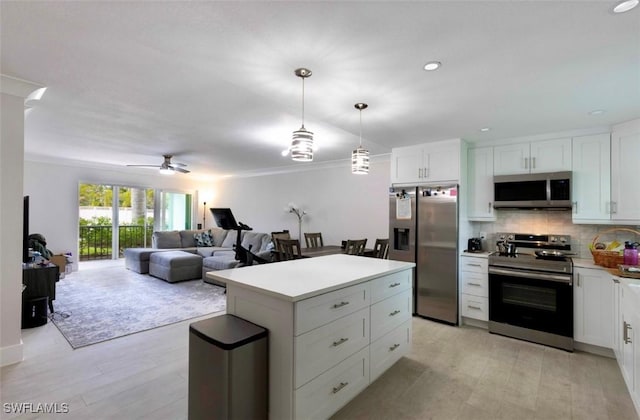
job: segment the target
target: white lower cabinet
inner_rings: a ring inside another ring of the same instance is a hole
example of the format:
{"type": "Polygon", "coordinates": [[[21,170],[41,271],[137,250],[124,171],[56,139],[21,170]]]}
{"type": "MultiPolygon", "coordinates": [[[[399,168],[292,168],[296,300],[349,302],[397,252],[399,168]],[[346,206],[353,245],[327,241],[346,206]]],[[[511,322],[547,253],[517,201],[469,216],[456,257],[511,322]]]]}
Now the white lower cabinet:
{"type": "Polygon", "coordinates": [[[486,255],[464,255],[460,257],[460,288],[461,292],[460,299],[460,313],[463,318],[469,318],[487,322],[489,318],[488,295],[488,259],[486,255]]]}
{"type": "Polygon", "coordinates": [[[613,314],[614,290],[610,275],[605,271],[598,269],[574,268],[574,341],[609,348],[613,348],[613,332],[611,328],[613,321],[613,314]]]}
{"type": "Polygon", "coordinates": [[[366,347],[342,361],[313,380],[295,391],[295,419],[324,419],[329,417],[369,385],[369,348],[366,347]]]}
{"type": "Polygon", "coordinates": [[[293,406],[294,418],[328,418],[364,389],[375,379],[409,351],[411,340],[411,322],[412,280],[411,269],[383,276],[358,284],[297,302],[294,309],[295,317],[293,348],[294,357],[293,382],[293,406]]]}

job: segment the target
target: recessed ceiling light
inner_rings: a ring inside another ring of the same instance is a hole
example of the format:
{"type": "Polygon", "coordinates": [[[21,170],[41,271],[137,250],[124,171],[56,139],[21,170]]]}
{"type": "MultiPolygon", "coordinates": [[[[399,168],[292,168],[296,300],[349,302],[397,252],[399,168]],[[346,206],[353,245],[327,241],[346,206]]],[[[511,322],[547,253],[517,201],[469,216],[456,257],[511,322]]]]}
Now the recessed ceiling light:
{"type": "Polygon", "coordinates": [[[484,127],[479,130],[482,132],[486,132],[490,131],[491,128],[489,127],[484,127]]]}
{"type": "Polygon", "coordinates": [[[588,112],[590,113],[588,114],[591,115],[600,115],[605,113],[605,110],[599,109],[588,112]]]}
{"type": "Polygon", "coordinates": [[[638,6],[640,0],[626,0],[619,2],[615,7],[614,5],[613,12],[616,13],[622,13],[627,12],[638,6]]]}
{"type": "Polygon", "coordinates": [[[441,62],[437,61],[433,61],[426,63],[424,66],[424,70],[429,71],[433,71],[439,69],[441,66],[441,62]]]}

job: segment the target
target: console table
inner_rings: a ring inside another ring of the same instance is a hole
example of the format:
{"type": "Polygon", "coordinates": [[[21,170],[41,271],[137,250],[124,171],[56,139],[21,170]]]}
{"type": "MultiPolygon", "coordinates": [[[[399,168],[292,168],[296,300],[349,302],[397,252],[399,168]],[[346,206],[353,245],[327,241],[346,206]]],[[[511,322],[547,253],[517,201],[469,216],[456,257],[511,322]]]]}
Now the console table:
{"type": "Polygon", "coordinates": [[[49,263],[48,265],[42,266],[27,267],[23,268],[22,281],[26,287],[22,295],[23,300],[25,300],[40,297],[48,297],[49,307],[50,312],[53,314],[54,310],[52,301],[55,300],[56,294],[56,283],[59,277],[59,268],[57,265],[49,263]]]}

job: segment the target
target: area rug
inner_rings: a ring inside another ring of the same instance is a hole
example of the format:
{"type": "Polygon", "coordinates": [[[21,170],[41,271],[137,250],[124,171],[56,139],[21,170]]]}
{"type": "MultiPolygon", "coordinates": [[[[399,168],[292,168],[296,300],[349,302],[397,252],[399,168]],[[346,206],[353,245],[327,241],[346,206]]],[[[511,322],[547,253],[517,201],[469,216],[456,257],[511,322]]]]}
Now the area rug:
{"type": "Polygon", "coordinates": [[[206,283],[201,280],[194,280],[176,283],[169,283],[151,276],[137,273],[126,269],[123,262],[122,266],[110,266],[79,271],[68,275],[56,284],[56,298],[53,303],[55,312],[50,318],[74,349],[193,318],[226,310],[226,298],[224,288],[206,283]]]}

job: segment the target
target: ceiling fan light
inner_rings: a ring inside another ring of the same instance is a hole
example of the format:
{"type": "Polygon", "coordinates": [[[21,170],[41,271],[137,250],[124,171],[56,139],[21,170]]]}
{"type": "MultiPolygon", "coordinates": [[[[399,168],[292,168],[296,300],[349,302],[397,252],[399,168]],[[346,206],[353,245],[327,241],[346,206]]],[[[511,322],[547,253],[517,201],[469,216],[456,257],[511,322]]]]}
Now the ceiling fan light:
{"type": "Polygon", "coordinates": [[[356,148],[358,149],[353,150],[352,155],[352,174],[369,174],[369,168],[370,156],[369,151],[361,147],[356,148]]]}
{"type": "Polygon", "coordinates": [[[313,160],[313,133],[307,130],[303,126],[298,130],[293,132],[292,141],[290,150],[291,154],[291,159],[295,161],[305,162],[309,162],[313,160]]]}
{"type": "Polygon", "coordinates": [[[175,171],[172,168],[168,167],[161,167],[159,170],[160,173],[164,175],[173,175],[175,171]]]}

